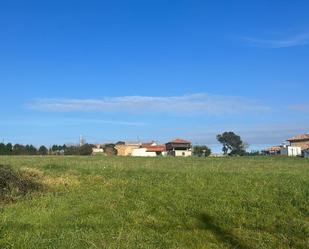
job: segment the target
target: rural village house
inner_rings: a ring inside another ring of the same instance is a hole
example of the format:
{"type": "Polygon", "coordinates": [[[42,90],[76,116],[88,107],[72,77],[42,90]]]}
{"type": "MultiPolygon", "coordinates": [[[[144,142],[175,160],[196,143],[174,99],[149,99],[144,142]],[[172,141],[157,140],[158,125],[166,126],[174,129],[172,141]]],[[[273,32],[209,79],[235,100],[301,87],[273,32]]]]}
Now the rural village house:
{"type": "Polygon", "coordinates": [[[263,151],[264,154],[269,155],[280,155],[281,149],[284,147],[282,146],[275,146],[268,148],[264,150],[263,151]]]}
{"type": "Polygon", "coordinates": [[[158,144],[154,141],[147,143],[126,143],[116,144],[115,149],[118,151],[117,155],[122,156],[128,156],[145,157],[168,156],[166,155],[173,156],[192,156],[191,146],[191,142],[186,140],[180,139],[176,139],[172,141],[165,144],[158,144]]]}
{"type": "Polygon", "coordinates": [[[149,142],[151,143],[142,143],[140,147],[141,148],[135,149],[132,152],[132,156],[150,157],[163,156],[167,155],[165,145],[158,145],[158,144],[154,142],[149,142]]]}
{"type": "Polygon", "coordinates": [[[93,155],[102,154],[104,153],[104,151],[100,144],[96,144],[94,148],[92,148],[92,153],[93,155]]]}
{"type": "Polygon", "coordinates": [[[302,151],[303,150],[308,150],[309,148],[309,134],[300,134],[302,135],[298,135],[287,140],[288,141],[289,141],[291,146],[300,147],[302,151]]]}
{"type": "Polygon", "coordinates": [[[290,143],[289,145],[275,146],[274,146],[263,151],[265,154],[270,155],[279,155],[294,156],[298,156],[302,155],[308,158],[309,154],[309,134],[301,134],[286,140],[290,143]]]}
{"type": "Polygon", "coordinates": [[[142,143],[125,143],[123,144],[118,144],[115,146],[115,150],[116,149],[118,153],[116,154],[119,156],[131,156],[133,152],[134,149],[136,149],[140,148],[141,144],[142,143]]]}
{"type": "Polygon", "coordinates": [[[182,157],[192,156],[192,147],[191,142],[186,140],[180,139],[176,139],[167,143],[166,142],[166,146],[167,154],[173,156],[184,156],[182,157]]]}
{"type": "Polygon", "coordinates": [[[286,145],[284,146],[283,147],[280,152],[281,155],[292,156],[301,156],[302,154],[302,152],[301,147],[295,146],[286,145]]]}
{"type": "Polygon", "coordinates": [[[290,144],[289,146],[285,146],[281,151],[282,156],[283,155],[294,156],[298,156],[307,154],[307,150],[309,149],[309,134],[301,134],[296,136],[295,136],[287,140],[290,144]]]}
{"type": "Polygon", "coordinates": [[[296,146],[301,148],[302,154],[304,157],[309,158],[309,134],[300,134],[302,135],[298,135],[287,140],[288,141],[290,142],[291,146],[296,146]]]}

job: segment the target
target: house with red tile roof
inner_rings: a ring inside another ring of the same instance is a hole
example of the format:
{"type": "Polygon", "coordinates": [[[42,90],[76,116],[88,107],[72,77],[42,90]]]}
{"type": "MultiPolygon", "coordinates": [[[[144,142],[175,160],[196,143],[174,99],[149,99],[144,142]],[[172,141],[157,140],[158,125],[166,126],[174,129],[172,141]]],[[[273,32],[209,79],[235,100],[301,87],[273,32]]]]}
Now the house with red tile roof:
{"type": "Polygon", "coordinates": [[[269,155],[280,155],[281,151],[281,148],[282,150],[283,146],[273,146],[271,147],[266,149],[262,151],[264,153],[262,154],[269,155]]]}
{"type": "Polygon", "coordinates": [[[192,156],[192,143],[189,141],[183,139],[177,138],[165,144],[167,152],[168,155],[175,156],[181,156],[185,157],[192,156]]]}
{"type": "Polygon", "coordinates": [[[309,150],[309,134],[301,134],[296,136],[295,136],[287,140],[288,141],[290,142],[290,146],[299,147],[302,149],[300,150],[309,150]]]}
{"type": "Polygon", "coordinates": [[[141,148],[135,148],[132,152],[132,156],[146,157],[165,156],[167,155],[166,148],[166,146],[164,145],[158,145],[158,144],[154,142],[149,142],[151,143],[142,143],[140,147],[141,148]]]}

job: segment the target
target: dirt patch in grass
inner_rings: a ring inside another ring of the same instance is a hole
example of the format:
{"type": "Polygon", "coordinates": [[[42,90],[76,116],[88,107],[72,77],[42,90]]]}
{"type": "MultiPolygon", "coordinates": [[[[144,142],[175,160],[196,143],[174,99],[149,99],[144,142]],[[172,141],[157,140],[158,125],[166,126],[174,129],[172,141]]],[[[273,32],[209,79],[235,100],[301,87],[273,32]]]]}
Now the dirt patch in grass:
{"type": "Polygon", "coordinates": [[[10,202],[15,200],[32,192],[39,191],[43,189],[43,185],[38,181],[37,176],[31,173],[25,171],[15,170],[7,165],[0,165],[0,202],[10,202]]]}

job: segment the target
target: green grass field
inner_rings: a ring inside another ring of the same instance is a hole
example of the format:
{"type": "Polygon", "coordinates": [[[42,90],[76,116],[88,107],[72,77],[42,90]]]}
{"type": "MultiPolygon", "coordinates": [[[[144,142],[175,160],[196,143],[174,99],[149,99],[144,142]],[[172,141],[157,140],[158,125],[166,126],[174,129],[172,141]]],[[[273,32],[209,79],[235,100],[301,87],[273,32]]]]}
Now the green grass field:
{"type": "Polygon", "coordinates": [[[18,248],[22,249],[49,248],[176,248],[235,248],[244,249],[255,248],[259,249],[266,248],[309,248],[309,160],[301,158],[266,157],[204,158],[133,158],[111,157],[0,157],[0,164],[11,165],[14,169],[26,171],[44,185],[44,190],[31,193],[10,203],[0,203],[0,248],[18,248]]]}

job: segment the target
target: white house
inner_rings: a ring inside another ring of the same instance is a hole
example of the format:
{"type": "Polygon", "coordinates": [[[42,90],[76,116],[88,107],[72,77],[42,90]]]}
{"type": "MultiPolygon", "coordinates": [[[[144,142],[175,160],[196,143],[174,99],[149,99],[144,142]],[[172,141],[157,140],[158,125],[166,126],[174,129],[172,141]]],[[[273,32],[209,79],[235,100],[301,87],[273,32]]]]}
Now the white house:
{"type": "Polygon", "coordinates": [[[157,156],[156,152],[148,151],[147,148],[135,148],[137,149],[133,149],[132,152],[131,156],[140,157],[155,157],[157,156]]]}
{"type": "Polygon", "coordinates": [[[157,143],[153,142],[149,143],[143,143],[140,148],[137,148],[133,149],[132,154],[132,156],[147,157],[164,156],[167,154],[165,145],[158,145],[157,143]]]}
{"type": "Polygon", "coordinates": [[[281,155],[292,156],[301,156],[302,154],[302,152],[301,147],[291,146],[285,146],[281,149],[280,153],[281,155]]]}
{"type": "Polygon", "coordinates": [[[93,155],[98,154],[103,154],[104,152],[103,148],[101,148],[101,145],[97,144],[97,146],[96,144],[94,148],[92,148],[92,153],[93,155]]]}

